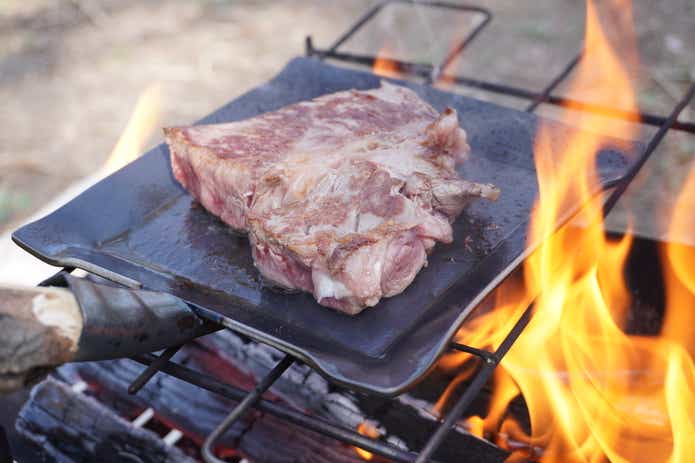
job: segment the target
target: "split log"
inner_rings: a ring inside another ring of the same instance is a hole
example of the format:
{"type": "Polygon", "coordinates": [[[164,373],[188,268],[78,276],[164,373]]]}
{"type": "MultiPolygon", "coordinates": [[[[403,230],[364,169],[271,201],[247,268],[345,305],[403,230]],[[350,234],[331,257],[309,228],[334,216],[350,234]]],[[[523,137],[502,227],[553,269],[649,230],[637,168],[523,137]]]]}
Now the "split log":
{"type": "Polygon", "coordinates": [[[180,449],[165,444],[160,437],[153,432],[135,427],[92,398],[73,391],[63,383],[52,379],[48,379],[33,389],[30,399],[20,412],[16,424],[18,432],[26,439],[34,444],[45,457],[45,461],[77,462],[90,461],[109,461],[153,463],[194,463],[194,460],[185,455],[180,449]]]}

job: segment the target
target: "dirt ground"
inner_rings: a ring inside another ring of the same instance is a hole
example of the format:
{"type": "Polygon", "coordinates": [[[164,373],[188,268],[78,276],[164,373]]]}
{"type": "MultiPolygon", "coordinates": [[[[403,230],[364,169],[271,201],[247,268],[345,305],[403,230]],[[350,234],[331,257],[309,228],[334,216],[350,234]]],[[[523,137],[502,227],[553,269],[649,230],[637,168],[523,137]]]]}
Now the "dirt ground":
{"type": "MultiPolygon", "coordinates": [[[[154,84],[161,88],[158,127],[192,122],[279,71],[290,58],[303,52],[305,35],[312,34],[317,45],[327,46],[363,11],[376,1],[300,0],[285,1],[165,0],[139,2],[128,0],[2,0],[0,6],[0,231],[10,228],[76,180],[96,170],[105,162],[122,132],[142,91],[154,84]]],[[[583,30],[584,2],[565,0],[526,2],[497,0],[478,3],[491,9],[496,17],[456,64],[459,73],[539,91],[580,47],[583,30]]],[[[635,77],[640,105],[647,111],[664,115],[695,78],[695,0],[671,0],[658,2],[636,1],[634,12],[641,57],[639,75],[635,77]]],[[[429,61],[439,59],[454,40],[479,20],[475,17],[405,11],[406,6],[387,9],[361,37],[346,44],[348,50],[373,54],[385,44],[396,57],[429,61]]],[[[622,208],[611,217],[611,227],[624,228],[630,209],[639,212],[635,226],[642,234],[661,235],[657,216],[669,207],[695,155],[695,136],[672,135],[650,163],[622,208]]],[[[526,102],[459,88],[458,91],[522,109],[526,102]]],[[[695,119],[695,107],[692,103],[681,120],[695,119]]],[[[146,143],[150,147],[162,139],[155,130],[146,143]]],[[[540,112],[554,116],[552,108],[543,107],[540,112]]],[[[591,100],[591,89],[581,96],[591,100]]]]}

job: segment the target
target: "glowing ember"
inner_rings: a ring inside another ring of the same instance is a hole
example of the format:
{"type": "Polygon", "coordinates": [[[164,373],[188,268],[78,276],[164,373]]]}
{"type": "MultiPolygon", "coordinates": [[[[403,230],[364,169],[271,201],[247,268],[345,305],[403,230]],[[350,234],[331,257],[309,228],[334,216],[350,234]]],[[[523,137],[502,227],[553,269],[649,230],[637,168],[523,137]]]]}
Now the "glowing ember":
{"type": "Polygon", "coordinates": [[[106,176],[134,160],[143,152],[144,145],[148,139],[160,126],[161,86],[155,83],[146,88],[139,97],[132,115],[128,122],[126,127],[103,168],[106,176]]]}
{"type": "MultiPolygon", "coordinates": [[[[540,242],[550,235],[569,201],[588,204],[573,221],[547,241],[524,264],[524,287],[503,287],[494,310],[471,321],[456,335],[459,342],[479,347],[496,348],[529,302],[535,298],[535,313],[529,325],[503,361],[495,377],[493,399],[487,417],[470,417],[467,422],[473,433],[493,438],[499,445],[514,452],[513,461],[522,457],[557,462],[687,462],[695,456],[695,369],[691,355],[695,350],[695,278],[692,271],[695,260],[695,247],[670,243],[663,254],[667,287],[667,308],[663,330],[659,337],[629,336],[622,330],[631,301],[622,276],[624,264],[632,241],[630,234],[618,242],[608,240],[604,233],[600,201],[590,201],[598,183],[594,158],[601,146],[592,133],[601,133],[605,127],[603,119],[590,113],[583,113],[571,121],[587,130],[568,142],[563,156],[553,156],[549,134],[541,127],[537,135],[535,149],[540,192],[530,226],[531,242],[540,242]],[[521,393],[529,410],[531,435],[505,414],[510,401],[521,393]],[[525,454],[512,447],[511,441],[527,443],[525,454]],[[528,448],[543,448],[542,452],[532,455],[528,448]]],[[[633,50],[617,55],[601,27],[593,2],[587,2],[586,56],[577,69],[570,91],[589,88],[606,104],[636,111],[635,96],[621,58],[634,55],[633,50]]],[[[680,196],[670,227],[683,235],[695,229],[692,211],[695,204],[695,171],[680,196]]],[[[633,40],[631,21],[613,23],[623,46],[626,39],[633,40]]],[[[458,367],[471,356],[457,352],[442,360],[440,368],[458,367]]],[[[623,2],[608,2],[617,16],[631,19],[630,5],[623,2]]],[[[625,127],[613,135],[627,139],[635,138],[635,134],[625,127]]],[[[454,383],[436,406],[440,411],[455,385],[454,383]]],[[[472,372],[470,364],[463,372],[460,381],[472,372]]]]}
{"type": "MultiPolygon", "coordinates": [[[[379,431],[377,430],[375,426],[366,421],[358,426],[357,430],[360,434],[364,435],[373,439],[378,438],[380,435],[379,431]]],[[[362,449],[358,447],[353,447],[360,457],[366,460],[371,460],[375,457],[372,453],[362,449]]]]}

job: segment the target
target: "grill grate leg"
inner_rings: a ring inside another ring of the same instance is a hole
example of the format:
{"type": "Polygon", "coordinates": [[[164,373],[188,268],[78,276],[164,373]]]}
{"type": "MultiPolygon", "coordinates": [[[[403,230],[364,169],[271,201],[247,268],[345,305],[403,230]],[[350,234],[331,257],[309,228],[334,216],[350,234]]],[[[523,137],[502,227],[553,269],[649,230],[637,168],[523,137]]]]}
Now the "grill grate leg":
{"type": "Polygon", "coordinates": [[[247,394],[244,398],[223,421],[206,439],[202,448],[202,453],[204,460],[208,463],[225,463],[214,455],[214,445],[218,438],[224,434],[234,422],[241,418],[244,414],[260,400],[262,396],[285,371],[294,363],[294,359],[289,355],[285,355],[281,361],[260,381],[254,389],[247,394]]]}
{"type": "Polygon", "coordinates": [[[128,393],[132,395],[137,393],[157,372],[165,362],[170,360],[180,349],[184,345],[177,345],[165,349],[159,357],[149,365],[146,368],[130,385],[128,388],[128,393]]]}

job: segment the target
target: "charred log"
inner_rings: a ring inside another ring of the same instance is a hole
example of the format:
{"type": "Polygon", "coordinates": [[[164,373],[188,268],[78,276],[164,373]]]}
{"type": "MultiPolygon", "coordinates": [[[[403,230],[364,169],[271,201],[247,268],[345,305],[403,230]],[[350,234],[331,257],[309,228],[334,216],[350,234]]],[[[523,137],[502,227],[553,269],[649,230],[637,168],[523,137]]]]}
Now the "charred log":
{"type": "Polygon", "coordinates": [[[95,461],[106,462],[120,462],[129,461],[147,463],[193,463],[194,461],[182,453],[178,448],[166,445],[159,436],[150,431],[138,428],[116,415],[109,409],[93,399],[73,391],[63,383],[49,378],[34,388],[29,400],[20,412],[16,424],[17,429],[22,436],[40,449],[48,461],[75,462],[95,461]]]}
{"type": "MultiPolygon", "coordinates": [[[[354,429],[366,420],[378,430],[382,438],[403,448],[414,450],[421,449],[438,426],[438,416],[433,413],[433,404],[448,384],[443,377],[436,377],[431,381],[424,381],[410,393],[392,400],[345,391],[336,391],[317,373],[305,366],[298,366],[285,373],[272,391],[287,401],[303,409],[354,429]]],[[[230,331],[198,339],[196,344],[204,346],[209,352],[194,349],[191,354],[197,358],[203,369],[216,376],[224,375],[222,365],[208,363],[210,359],[223,361],[227,367],[242,368],[254,378],[263,377],[278,361],[282,354],[270,347],[255,343],[246,343],[230,331]]],[[[451,434],[437,456],[440,461],[461,461],[465,459],[482,462],[493,462],[504,461],[508,454],[497,447],[475,437],[461,427],[451,434]]],[[[481,408],[487,405],[485,400],[474,403],[481,408]]],[[[234,384],[234,375],[227,380],[234,384]]]]}
{"type": "MultiPolygon", "coordinates": [[[[99,400],[116,409],[125,416],[134,417],[147,407],[154,409],[158,419],[170,426],[180,430],[188,437],[198,444],[219,424],[236,403],[164,374],[158,374],[136,395],[127,395],[125,392],[129,383],[143,368],[129,359],[66,365],[58,371],[66,380],[73,381],[80,379],[94,385],[94,391],[99,400]]],[[[354,449],[329,438],[290,425],[272,416],[252,412],[245,419],[234,424],[219,442],[223,448],[232,449],[254,462],[272,462],[285,463],[301,461],[314,463],[343,462],[347,463],[362,461],[354,449]]],[[[200,365],[185,351],[176,358],[193,368],[199,369],[200,365]]],[[[248,378],[243,378],[235,382],[244,382],[248,378]]]]}
{"type": "MultiPolygon", "coordinates": [[[[135,396],[124,395],[128,385],[142,370],[141,366],[128,360],[65,365],[58,371],[67,382],[83,380],[91,384],[98,398],[116,409],[125,416],[136,416],[146,407],[154,408],[158,419],[180,430],[199,444],[234,406],[233,402],[162,373],[158,374],[135,396]]],[[[372,398],[337,389],[306,365],[293,365],[275,384],[266,398],[282,401],[290,406],[353,429],[366,421],[376,428],[383,439],[403,448],[418,449],[436,427],[437,419],[429,410],[432,405],[424,401],[372,398]]],[[[265,462],[305,461],[312,462],[335,461],[362,461],[353,448],[330,439],[301,429],[268,415],[253,413],[234,425],[221,441],[222,446],[236,449],[252,461],[265,462]]],[[[228,330],[196,340],[186,346],[173,358],[177,362],[241,388],[249,389],[276,364],[281,354],[270,347],[246,341],[228,330]]],[[[459,429],[445,445],[444,461],[459,461],[466,458],[493,462],[504,461],[507,453],[459,429]]]]}

